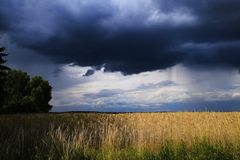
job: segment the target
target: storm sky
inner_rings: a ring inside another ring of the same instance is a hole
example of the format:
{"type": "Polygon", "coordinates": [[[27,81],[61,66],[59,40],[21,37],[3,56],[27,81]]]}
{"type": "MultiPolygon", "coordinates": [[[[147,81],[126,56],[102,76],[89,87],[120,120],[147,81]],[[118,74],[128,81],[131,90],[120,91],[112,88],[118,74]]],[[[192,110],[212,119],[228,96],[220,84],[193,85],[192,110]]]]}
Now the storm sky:
{"type": "Polygon", "coordinates": [[[33,0],[1,0],[0,9],[0,46],[6,46],[9,54],[7,63],[12,67],[26,71],[32,75],[40,75],[49,80],[53,88],[53,98],[51,102],[54,106],[54,110],[86,110],[109,111],[139,111],[176,110],[192,108],[194,110],[203,107],[213,107],[217,110],[240,110],[240,0],[234,0],[127,0],[43,0],[39,1],[33,0]]]}

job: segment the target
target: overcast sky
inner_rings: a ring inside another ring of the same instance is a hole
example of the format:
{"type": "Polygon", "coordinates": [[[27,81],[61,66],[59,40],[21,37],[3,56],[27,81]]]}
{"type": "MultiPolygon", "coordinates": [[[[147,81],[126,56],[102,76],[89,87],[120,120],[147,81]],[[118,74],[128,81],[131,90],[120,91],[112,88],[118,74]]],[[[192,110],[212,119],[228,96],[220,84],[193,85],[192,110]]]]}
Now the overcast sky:
{"type": "Polygon", "coordinates": [[[43,0],[39,1],[33,0],[1,0],[0,9],[0,46],[7,46],[8,58],[8,65],[26,71],[32,75],[40,75],[49,80],[53,88],[53,98],[51,102],[54,106],[54,110],[86,110],[109,111],[146,111],[167,110],[198,109],[202,107],[212,107],[216,110],[240,110],[240,9],[240,0],[234,0],[127,0],[43,0]]]}

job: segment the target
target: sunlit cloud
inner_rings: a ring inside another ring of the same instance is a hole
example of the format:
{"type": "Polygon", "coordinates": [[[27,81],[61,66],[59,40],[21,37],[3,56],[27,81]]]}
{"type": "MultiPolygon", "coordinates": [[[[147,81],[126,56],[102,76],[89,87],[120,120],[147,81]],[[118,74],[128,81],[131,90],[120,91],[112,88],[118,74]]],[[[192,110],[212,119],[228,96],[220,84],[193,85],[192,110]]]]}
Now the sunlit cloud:
{"type": "Polygon", "coordinates": [[[239,82],[240,78],[236,70],[215,70],[213,74],[208,71],[204,70],[196,72],[193,70],[188,69],[182,65],[175,66],[166,70],[159,70],[124,76],[121,72],[104,72],[103,70],[99,70],[89,77],[83,77],[83,67],[68,65],[62,67],[65,68],[64,74],[70,74],[70,77],[79,79],[79,83],[63,90],[54,91],[54,99],[52,103],[56,106],[75,106],[88,105],[97,107],[102,106],[110,106],[122,104],[123,105],[138,105],[147,107],[151,107],[152,105],[156,105],[160,106],[167,103],[184,103],[198,101],[210,101],[233,100],[237,100],[239,97],[240,87],[236,87],[237,83],[231,83],[234,81],[239,82]],[[225,79],[218,77],[226,77],[225,79]],[[75,72],[78,70],[79,68],[79,72],[75,72]],[[76,76],[72,76],[72,75],[76,74],[76,76]]]}

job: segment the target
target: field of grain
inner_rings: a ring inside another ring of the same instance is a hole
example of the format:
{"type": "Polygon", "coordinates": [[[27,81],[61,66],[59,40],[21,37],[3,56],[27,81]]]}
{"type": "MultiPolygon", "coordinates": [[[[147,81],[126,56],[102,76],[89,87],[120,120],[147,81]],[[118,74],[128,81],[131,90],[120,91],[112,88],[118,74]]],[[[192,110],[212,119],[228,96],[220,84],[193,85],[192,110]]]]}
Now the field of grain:
{"type": "Polygon", "coordinates": [[[113,159],[170,159],[197,159],[201,160],[212,159],[240,159],[240,113],[226,113],[202,112],[200,113],[181,112],[177,113],[139,113],[117,114],[83,113],[45,114],[19,115],[0,115],[0,159],[47,159],[51,160],[90,159],[108,160],[113,159]]]}

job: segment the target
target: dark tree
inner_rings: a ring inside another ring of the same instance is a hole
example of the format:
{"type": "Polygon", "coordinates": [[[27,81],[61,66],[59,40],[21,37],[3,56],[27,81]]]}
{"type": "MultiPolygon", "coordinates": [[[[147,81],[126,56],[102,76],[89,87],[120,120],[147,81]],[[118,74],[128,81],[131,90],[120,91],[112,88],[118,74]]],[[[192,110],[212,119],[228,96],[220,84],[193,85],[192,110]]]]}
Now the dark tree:
{"type": "Polygon", "coordinates": [[[37,76],[32,78],[28,85],[28,91],[30,91],[30,98],[31,96],[35,104],[39,111],[44,112],[48,112],[52,107],[53,106],[49,105],[49,101],[50,101],[52,97],[51,96],[51,92],[52,88],[49,84],[48,81],[43,80],[43,78],[39,76],[37,76]]]}
{"type": "Polygon", "coordinates": [[[48,81],[42,80],[44,79],[38,76],[34,77],[31,79],[29,75],[25,72],[20,71],[16,70],[9,70],[7,75],[6,77],[6,81],[4,87],[4,89],[6,92],[4,104],[4,111],[7,113],[20,113],[25,112],[23,113],[40,112],[48,112],[52,107],[52,106],[48,104],[52,97],[51,96],[51,91],[52,87],[49,85],[48,81]]]}
{"type": "Polygon", "coordinates": [[[28,84],[30,80],[30,76],[26,73],[21,71],[13,70],[9,70],[8,75],[7,73],[6,80],[4,86],[5,93],[6,93],[3,107],[5,112],[22,112],[20,111],[26,112],[25,107],[22,106],[22,101],[27,94],[26,87],[28,84]]]}
{"type": "Polygon", "coordinates": [[[4,87],[4,83],[6,78],[7,72],[9,69],[8,67],[3,64],[6,63],[6,60],[3,58],[8,55],[4,53],[5,49],[6,48],[2,47],[0,49],[0,111],[2,111],[4,98],[5,96],[4,88],[2,87],[4,87]]]}
{"type": "Polygon", "coordinates": [[[41,77],[38,76],[31,79],[29,75],[25,72],[18,70],[11,69],[4,65],[7,61],[3,58],[8,55],[4,53],[5,48],[0,48],[0,112],[9,113],[18,113],[23,112],[27,113],[32,112],[47,112],[53,107],[48,103],[51,99],[51,92],[52,88],[47,81],[46,81],[41,77]]]}

